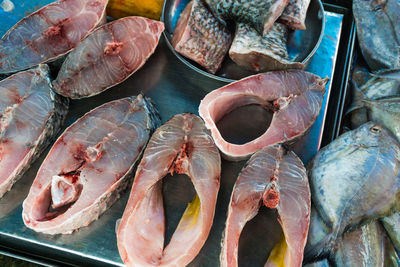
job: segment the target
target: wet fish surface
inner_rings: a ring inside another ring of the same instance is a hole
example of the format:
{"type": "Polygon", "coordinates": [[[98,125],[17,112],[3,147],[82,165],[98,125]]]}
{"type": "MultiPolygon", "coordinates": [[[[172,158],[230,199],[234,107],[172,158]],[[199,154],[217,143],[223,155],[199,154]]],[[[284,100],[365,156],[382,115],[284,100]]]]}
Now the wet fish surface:
{"type": "Polygon", "coordinates": [[[8,31],[0,40],[0,73],[12,73],[30,68],[41,63],[45,63],[49,61],[65,54],[77,46],[80,41],[99,24],[105,22],[105,10],[108,0],[60,0],[44,7],[24,18],[8,31]]]}
{"type": "Polygon", "coordinates": [[[303,252],[306,242],[310,219],[310,211],[311,207],[310,192],[306,170],[301,161],[294,152],[288,151],[281,145],[273,145],[262,148],[253,155],[242,170],[234,186],[228,210],[226,225],[224,230],[220,260],[222,266],[238,266],[238,248],[240,235],[246,223],[256,216],[261,205],[278,210],[278,220],[282,227],[284,236],[271,252],[265,266],[302,266],[303,252]]]}
{"type": "Polygon", "coordinates": [[[57,140],[42,164],[23,204],[22,218],[26,226],[36,231],[48,234],[71,233],[81,227],[86,226],[96,219],[119,198],[119,193],[129,185],[130,175],[137,160],[143,151],[152,131],[157,127],[159,120],[156,110],[149,99],[139,95],[109,102],[87,113],[64,131],[64,132],[57,140]]]}
{"type": "Polygon", "coordinates": [[[27,71],[20,72],[0,81],[0,197],[10,190],[12,186],[24,173],[50,143],[59,130],[67,114],[68,104],[67,100],[53,93],[49,76],[49,70],[47,65],[39,65],[38,67],[27,71]]]}
{"type": "Polygon", "coordinates": [[[232,41],[232,35],[225,25],[218,21],[201,0],[193,0],[186,6],[179,19],[173,34],[172,43],[175,50],[179,53],[203,66],[207,71],[214,74],[220,67],[228,51],[232,41]]]}
{"type": "Polygon", "coordinates": [[[290,142],[302,135],[312,126],[320,111],[327,81],[329,79],[323,79],[313,74],[302,71],[275,71],[251,76],[217,89],[207,94],[201,102],[199,108],[199,113],[205,122],[207,128],[210,130],[216,144],[226,159],[235,161],[245,159],[258,150],[267,145],[278,143],[285,143],[290,142]],[[266,131],[259,137],[251,141],[241,145],[229,143],[223,138],[216,125],[217,122],[226,114],[239,107],[254,104],[260,105],[273,112],[272,122],[266,131]]]}
{"type": "Polygon", "coordinates": [[[310,235],[305,254],[307,259],[326,254],[332,246],[336,239],[346,231],[371,220],[384,217],[392,213],[397,208],[399,202],[400,182],[399,170],[400,166],[400,152],[399,143],[388,130],[372,122],[368,122],[356,129],[345,133],[328,145],[320,150],[308,166],[308,171],[313,204],[319,214],[320,219],[315,221],[311,217],[310,235]],[[313,226],[313,222],[323,226],[317,227],[313,226]]]}
{"type": "Polygon", "coordinates": [[[305,30],[306,28],[305,22],[306,18],[307,10],[310,3],[310,0],[290,0],[279,19],[281,21],[294,30],[305,30]]]}
{"type": "Polygon", "coordinates": [[[357,35],[363,56],[371,70],[392,69],[396,69],[400,68],[400,4],[397,0],[353,0],[353,12],[357,29],[357,35]]]}
{"type": "Polygon", "coordinates": [[[300,63],[290,61],[287,49],[288,28],[284,25],[276,22],[264,36],[261,35],[249,25],[240,22],[237,26],[235,37],[229,52],[230,58],[237,64],[253,71],[262,72],[273,70],[296,69],[302,69],[304,66],[300,63]]]}
{"type": "Polygon", "coordinates": [[[136,173],[130,197],[117,232],[118,249],[123,262],[128,266],[185,266],[191,262],[199,252],[208,237],[213,221],[216,203],[220,182],[221,162],[219,152],[201,119],[195,115],[186,113],[177,115],[156,130],[148,144],[136,173]],[[168,173],[186,174],[191,180],[197,193],[193,201],[189,203],[168,245],[164,249],[164,241],[165,223],[162,190],[162,178],[168,173]]]}
{"type": "Polygon", "coordinates": [[[143,66],[146,61],[154,52],[159,40],[161,34],[164,29],[164,23],[141,17],[127,17],[109,23],[100,27],[95,30],[86,38],[68,55],[59,72],[57,78],[53,83],[55,91],[64,96],[74,99],[88,97],[99,94],[105,90],[122,82],[143,66]]]}
{"type": "Polygon", "coordinates": [[[398,255],[400,255],[400,214],[398,211],[382,219],[381,220],[382,223],[385,229],[393,244],[398,255]]]}
{"type": "Polygon", "coordinates": [[[312,263],[305,264],[304,267],[330,267],[330,265],[327,259],[322,259],[324,260],[314,262],[312,263]]]}
{"type": "Polygon", "coordinates": [[[229,21],[242,22],[248,24],[258,31],[261,34],[266,34],[283,11],[288,4],[290,0],[271,0],[267,1],[257,0],[250,1],[240,0],[205,0],[215,15],[222,21],[229,21]]]}

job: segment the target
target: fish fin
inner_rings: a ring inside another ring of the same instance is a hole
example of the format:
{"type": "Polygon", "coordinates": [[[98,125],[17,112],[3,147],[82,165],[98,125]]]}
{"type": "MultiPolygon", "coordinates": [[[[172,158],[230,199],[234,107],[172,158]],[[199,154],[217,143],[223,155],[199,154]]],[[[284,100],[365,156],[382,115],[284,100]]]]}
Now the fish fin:
{"type": "Polygon", "coordinates": [[[366,95],[364,94],[357,84],[353,81],[352,80],[352,85],[355,89],[356,95],[352,97],[354,97],[356,99],[345,112],[344,116],[348,116],[348,115],[356,110],[358,110],[364,108],[365,108],[364,100],[367,99],[366,95]]]}

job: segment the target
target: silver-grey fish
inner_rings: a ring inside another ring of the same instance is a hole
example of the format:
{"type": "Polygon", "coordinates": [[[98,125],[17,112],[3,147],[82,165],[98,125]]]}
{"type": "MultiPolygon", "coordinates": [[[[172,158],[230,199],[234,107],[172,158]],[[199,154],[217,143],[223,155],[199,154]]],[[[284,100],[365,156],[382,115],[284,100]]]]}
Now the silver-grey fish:
{"type": "Polygon", "coordinates": [[[397,0],[353,0],[353,12],[356,23],[358,39],[363,56],[371,70],[390,69],[400,68],[400,2],[397,0]]]}
{"type": "Polygon", "coordinates": [[[275,23],[269,31],[263,36],[250,26],[244,23],[238,23],[234,40],[229,51],[230,58],[237,64],[253,71],[262,72],[273,70],[296,69],[301,69],[305,66],[298,62],[293,62],[289,60],[287,48],[288,27],[280,23],[275,23]]]}
{"type": "Polygon", "coordinates": [[[306,28],[305,21],[308,7],[310,3],[310,0],[290,0],[289,4],[287,5],[279,19],[279,20],[283,22],[287,25],[294,30],[305,30],[306,28]]]}
{"type": "Polygon", "coordinates": [[[310,263],[303,265],[305,267],[330,267],[330,265],[327,259],[324,259],[322,260],[310,263]]]}
{"type": "MultiPolygon", "coordinates": [[[[321,218],[328,229],[328,235],[320,235],[320,240],[314,237],[309,237],[314,242],[306,247],[306,257],[315,257],[322,253],[324,249],[332,246],[337,237],[349,229],[369,220],[384,217],[392,212],[399,205],[400,189],[400,149],[398,141],[392,136],[388,130],[371,121],[356,129],[345,133],[327,146],[320,150],[310,163],[308,169],[313,203],[321,218]]],[[[314,233],[310,230],[310,235],[314,233]]]]}
{"type": "Polygon", "coordinates": [[[331,256],[331,260],[335,266],[340,267],[348,266],[355,267],[371,267],[398,266],[398,258],[391,242],[388,238],[381,224],[377,221],[373,221],[354,230],[344,233],[342,238],[339,238],[337,242],[336,241],[335,251],[331,256]]]}
{"type": "Polygon", "coordinates": [[[395,212],[389,216],[384,218],[381,220],[385,229],[387,232],[398,254],[400,255],[400,214],[399,212],[395,212]]]}
{"type": "Polygon", "coordinates": [[[205,1],[216,16],[222,21],[230,21],[241,22],[249,24],[261,34],[266,34],[283,11],[288,4],[290,0],[270,0],[266,1],[260,0],[254,0],[250,1],[242,0],[205,0],[205,1]]]}
{"type": "Polygon", "coordinates": [[[4,195],[29,167],[31,163],[38,158],[41,153],[50,143],[55,135],[58,131],[66,116],[68,104],[67,100],[53,93],[49,76],[49,68],[45,65],[39,65],[37,68],[26,71],[20,72],[0,81],[0,197],[4,195]]]}

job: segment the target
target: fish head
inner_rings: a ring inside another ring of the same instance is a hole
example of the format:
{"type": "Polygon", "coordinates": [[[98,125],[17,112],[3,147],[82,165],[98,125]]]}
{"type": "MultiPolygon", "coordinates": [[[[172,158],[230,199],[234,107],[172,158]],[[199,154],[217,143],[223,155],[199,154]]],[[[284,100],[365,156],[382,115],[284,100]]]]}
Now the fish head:
{"type": "Polygon", "coordinates": [[[378,147],[382,148],[386,148],[393,147],[393,144],[398,144],[397,140],[393,137],[390,131],[376,123],[372,122],[367,122],[348,134],[352,135],[353,142],[353,146],[357,146],[363,148],[378,147]]]}

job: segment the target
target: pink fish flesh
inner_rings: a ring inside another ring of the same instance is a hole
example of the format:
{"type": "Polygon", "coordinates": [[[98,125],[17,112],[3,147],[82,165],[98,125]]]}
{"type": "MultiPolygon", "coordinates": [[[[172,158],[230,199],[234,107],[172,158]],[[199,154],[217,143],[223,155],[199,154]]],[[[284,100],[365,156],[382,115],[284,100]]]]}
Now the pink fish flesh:
{"type": "Polygon", "coordinates": [[[232,35],[226,27],[225,25],[218,21],[201,0],[192,0],[186,7],[182,13],[175,28],[172,40],[172,45],[177,52],[201,65],[209,72],[214,74],[220,67],[229,49],[232,39],[232,35]]]}
{"type": "Polygon", "coordinates": [[[37,68],[26,71],[20,72],[0,81],[0,197],[2,197],[23,174],[29,167],[32,162],[38,158],[41,153],[49,144],[58,131],[66,116],[68,104],[67,100],[53,93],[51,89],[51,84],[48,75],[49,70],[47,65],[39,65],[37,68]]]}
{"type": "Polygon", "coordinates": [[[130,176],[134,165],[144,149],[152,131],[158,123],[156,112],[150,100],[140,95],[109,102],[89,112],[65,130],[55,143],[40,168],[27,197],[23,203],[23,219],[26,226],[38,232],[50,234],[71,233],[81,227],[86,226],[96,219],[119,198],[119,193],[129,184],[130,176]]]}
{"type": "Polygon", "coordinates": [[[86,38],[68,55],[61,68],[57,78],[53,83],[55,91],[64,96],[76,99],[77,98],[89,97],[98,94],[111,87],[125,80],[137,70],[143,66],[146,61],[154,52],[159,40],[161,34],[164,29],[164,23],[141,17],[127,17],[109,23],[100,27],[95,30],[86,38]]]}
{"type": "Polygon", "coordinates": [[[309,227],[311,203],[309,185],[306,170],[301,161],[293,152],[287,151],[280,145],[273,145],[261,149],[252,156],[242,170],[235,184],[231,197],[222,243],[221,256],[221,267],[228,267],[238,266],[238,247],[240,235],[246,223],[254,217],[262,204],[270,208],[276,208],[283,231],[285,244],[279,252],[279,257],[273,257],[272,252],[265,266],[301,266],[309,227]]]}
{"type": "Polygon", "coordinates": [[[310,128],[319,114],[328,79],[322,79],[314,74],[302,71],[277,71],[254,75],[230,84],[213,91],[206,95],[199,105],[199,113],[205,122],[206,127],[210,130],[216,144],[225,157],[230,160],[241,160],[247,158],[256,151],[265,146],[272,144],[289,142],[302,135],[310,128]],[[229,143],[223,138],[216,125],[216,124],[224,115],[241,106],[256,104],[261,105],[273,112],[272,122],[266,132],[259,137],[247,143],[241,145],[229,143]]]}
{"type": "Polygon", "coordinates": [[[105,10],[108,0],[60,0],[44,7],[24,18],[8,31],[0,40],[0,73],[11,73],[30,68],[41,63],[45,63],[49,61],[65,54],[77,46],[80,41],[99,24],[105,22],[105,10]]]}
{"type": "Polygon", "coordinates": [[[294,30],[305,30],[306,28],[305,22],[307,13],[308,7],[310,3],[310,0],[290,0],[289,4],[287,5],[282,14],[279,18],[279,21],[281,21],[294,30]]]}
{"type": "Polygon", "coordinates": [[[212,226],[220,180],[221,162],[218,150],[200,118],[191,114],[178,114],[158,129],[151,138],[137,170],[129,200],[117,231],[118,250],[123,261],[127,266],[185,266],[191,262],[199,252],[206,240],[212,226]],[[197,193],[194,201],[189,204],[178,225],[168,245],[164,249],[164,241],[165,223],[162,192],[162,178],[168,173],[174,173],[185,174],[189,176],[197,193]]]}

